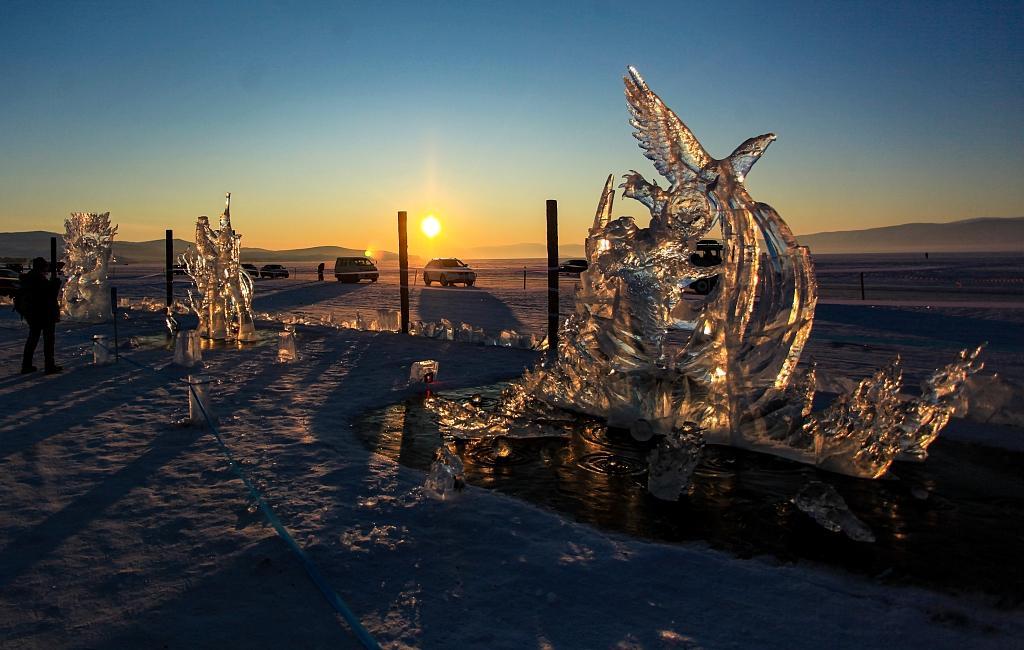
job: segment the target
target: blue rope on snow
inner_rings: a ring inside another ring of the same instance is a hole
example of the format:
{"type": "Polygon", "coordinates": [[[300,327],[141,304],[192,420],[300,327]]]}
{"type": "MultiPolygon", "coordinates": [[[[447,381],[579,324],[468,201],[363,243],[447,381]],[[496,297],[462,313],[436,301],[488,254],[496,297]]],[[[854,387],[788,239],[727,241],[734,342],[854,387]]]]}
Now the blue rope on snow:
{"type": "MultiPolygon", "coordinates": [[[[330,585],[312,560],[283,525],[259,491],[237,463],[205,408],[193,385],[188,383],[189,390],[199,408],[231,470],[244,484],[266,519],[289,548],[300,560],[305,571],[335,611],[343,617],[363,646],[369,650],[380,650],[380,646],[334,589],[330,585]]],[[[157,372],[154,368],[144,365],[126,356],[121,358],[141,369],[157,372]]]]}
{"type": "Polygon", "coordinates": [[[380,647],[346,604],[329,584],[313,562],[283,525],[257,489],[238,465],[202,403],[193,385],[189,383],[189,391],[193,396],[217,443],[226,458],[233,473],[241,479],[267,520],[292,551],[299,557],[306,572],[332,606],[346,621],[364,646],[370,650],[379,650],[380,647]]]}

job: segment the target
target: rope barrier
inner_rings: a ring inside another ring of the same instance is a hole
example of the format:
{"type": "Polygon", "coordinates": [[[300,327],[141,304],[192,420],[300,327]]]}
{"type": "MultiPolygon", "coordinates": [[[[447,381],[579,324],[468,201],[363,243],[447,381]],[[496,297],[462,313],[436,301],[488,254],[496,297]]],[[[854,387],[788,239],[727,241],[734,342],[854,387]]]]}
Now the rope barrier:
{"type": "MultiPolygon", "coordinates": [[[[249,493],[250,498],[255,502],[267,521],[292,552],[298,557],[307,574],[334,610],[341,615],[360,642],[368,650],[379,650],[380,646],[334,589],[330,585],[313,561],[284,526],[258,489],[238,464],[199,397],[193,385],[189,383],[188,388],[220,450],[225,457],[233,474],[242,481],[249,493]]],[[[156,369],[142,364],[126,356],[120,358],[141,369],[159,374],[156,369]]],[[[98,344],[109,352],[109,348],[102,344],[98,344]]]]}
{"type": "Polygon", "coordinates": [[[189,384],[189,389],[220,449],[228,461],[230,469],[243,483],[269,523],[288,546],[299,558],[310,579],[314,582],[330,605],[343,617],[365,648],[369,650],[379,650],[380,646],[363,626],[355,615],[330,585],[311,559],[282,524],[262,495],[236,462],[230,450],[224,442],[220,433],[207,412],[193,385],[189,384]]]}

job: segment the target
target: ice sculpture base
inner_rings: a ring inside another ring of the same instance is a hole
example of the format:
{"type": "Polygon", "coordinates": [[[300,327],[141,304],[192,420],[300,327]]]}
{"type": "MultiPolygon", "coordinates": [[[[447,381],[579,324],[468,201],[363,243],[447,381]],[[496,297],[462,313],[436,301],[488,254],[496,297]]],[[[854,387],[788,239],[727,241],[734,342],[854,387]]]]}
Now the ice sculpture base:
{"type": "MultiPolygon", "coordinates": [[[[626,431],[608,430],[593,419],[574,415],[576,425],[566,426],[567,436],[493,439],[489,441],[454,440],[466,483],[474,489],[491,489],[561,514],[568,519],[620,534],[669,543],[696,541],[716,549],[746,557],[775,555],[789,562],[806,560],[870,578],[893,566],[900,566],[900,581],[936,588],[1024,595],[1024,585],[1007,579],[1005,566],[1013,566],[1019,556],[1018,523],[1024,516],[1024,501],[976,499],[977,481],[963,481],[963,476],[986,476],[986,488],[994,493],[1014,494],[1020,490],[1018,477],[1005,471],[1007,459],[1004,451],[940,439],[928,450],[932,457],[928,463],[896,464],[892,469],[900,480],[873,481],[850,479],[765,454],[715,445],[706,447],[686,489],[676,501],[660,500],[649,495],[645,467],[654,442],[638,443],[626,431]],[[842,496],[847,509],[877,537],[867,555],[857,552],[866,544],[822,528],[792,502],[812,481],[829,484],[842,496]],[[985,530],[984,535],[961,535],[957,530],[985,530]],[[928,496],[931,491],[941,492],[942,499],[928,496]]],[[[420,396],[366,413],[353,423],[356,437],[367,450],[422,472],[425,480],[442,435],[436,416],[424,407],[424,398],[420,396]]],[[[494,407],[503,385],[444,392],[453,402],[476,402],[482,408],[494,407]]],[[[451,507],[473,509],[473,502],[455,499],[451,507]]]]}

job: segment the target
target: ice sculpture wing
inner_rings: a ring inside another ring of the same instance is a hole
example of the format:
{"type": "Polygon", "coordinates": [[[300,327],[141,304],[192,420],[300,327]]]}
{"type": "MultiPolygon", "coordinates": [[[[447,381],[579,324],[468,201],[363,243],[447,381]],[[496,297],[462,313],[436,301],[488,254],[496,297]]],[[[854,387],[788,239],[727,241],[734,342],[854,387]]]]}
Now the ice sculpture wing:
{"type": "Polygon", "coordinates": [[[685,180],[695,178],[700,171],[713,160],[688,128],[676,115],[647,85],[636,69],[631,66],[627,69],[630,75],[624,78],[626,95],[631,117],[630,124],[638,130],[633,133],[648,159],[653,161],[656,169],[675,186],[685,180]]]}

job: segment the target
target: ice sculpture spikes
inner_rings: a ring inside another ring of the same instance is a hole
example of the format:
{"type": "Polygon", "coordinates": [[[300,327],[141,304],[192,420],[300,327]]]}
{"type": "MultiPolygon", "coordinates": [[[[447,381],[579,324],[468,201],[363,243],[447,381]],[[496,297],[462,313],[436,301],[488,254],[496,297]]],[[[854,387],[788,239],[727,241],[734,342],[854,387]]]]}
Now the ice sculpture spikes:
{"type": "Polygon", "coordinates": [[[65,272],[67,279],[62,291],[62,311],[69,320],[94,323],[106,321],[111,315],[109,272],[109,265],[112,258],[112,243],[118,226],[112,226],[109,219],[109,212],[101,213],[73,212],[65,222],[64,248],[65,272]]]}
{"type": "Polygon", "coordinates": [[[216,340],[232,339],[244,342],[256,339],[252,304],[254,281],[240,265],[240,236],[232,229],[230,217],[230,193],[226,193],[226,206],[219,220],[219,230],[213,230],[206,215],[197,218],[195,246],[182,256],[182,262],[195,285],[195,292],[189,290],[189,299],[192,310],[198,315],[202,336],[216,340]]]}
{"type": "MultiPolygon", "coordinates": [[[[429,403],[445,433],[461,437],[564,435],[574,424],[556,416],[559,409],[586,414],[630,430],[639,441],[661,436],[649,459],[648,489],[659,498],[675,498],[683,490],[705,442],[743,447],[858,477],[877,478],[898,458],[919,460],[949,418],[967,377],[979,367],[978,350],[962,352],[960,360],[937,372],[926,384],[921,399],[901,401],[902,371],[898,360],[863,381],[821,413],[811,414],[815,380],[814,366],[798,373],[797,365],[812,328],[818,290],[809,253],[774,209],[751,198],[744,184],[749,171],[776,137],[770,133],[748,139],[724,159],[713,159],[687,127],[648,86],[633,67],[624,79],[631,126],[643,152],[669,184],[664,188],[634,171],[624,176],[623,195],[647,207],[651,222],[644,228],[631,217],[613,218],[614,190],[612,176],[605,183],[585,245],[589,268],[582,274],[574,311],[562,323],[556,359],[542,364],[509,387],[493,409],[436,398],[429,403]],[[711,236],[721,243],[721,260],[708,261],[699,242],[711,236]],[[717,286],[705,296],[689,290],[691,282],[717,275],[717,286]],[[685,341],[679,346],[666,343],[671,330],[685,341]]],[[[501,335],[498,344],[511,344],[514,332],[501,335]]]]}

